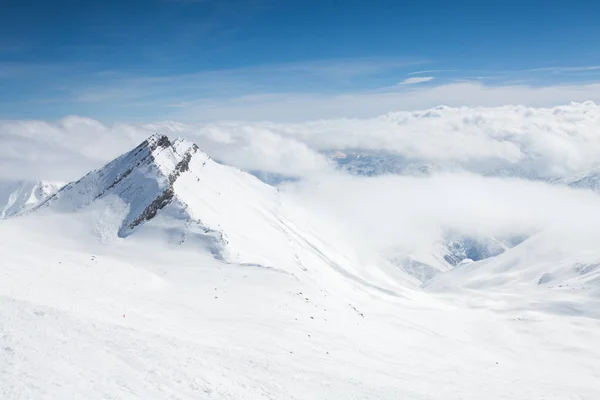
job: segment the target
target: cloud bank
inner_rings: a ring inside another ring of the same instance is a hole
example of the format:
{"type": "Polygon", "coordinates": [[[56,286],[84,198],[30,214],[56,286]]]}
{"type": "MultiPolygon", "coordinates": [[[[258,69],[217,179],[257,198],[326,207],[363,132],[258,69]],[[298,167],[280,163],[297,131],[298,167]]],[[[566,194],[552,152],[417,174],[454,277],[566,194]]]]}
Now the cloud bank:
{"type": "Polygon", "coordinates": [[[372,178],[340,176],[285,186],[284,191],[306,205],[322,220],[340,228],[340,233],[356,243],[358,248],[373,254],[389,254],[394,251],[405,252],[432,251],[434,245],[443,238],[444,232],[455,231],[474,237],[498,237],[527,236],[541,232],[552,232],[576,241],[594,241],[600,234],[600,195],[589,191],[578,190],[563,186],[517,179],[486,177],[463,173],[454,173],[422,177],[390,176],[372,178]]]}
{"type": "Polygon", "coordinates": [[[431,108],[441,104],[451,107],[497,107],[508,104],[517,104],[526,107],[554,107],[574,101],[580,102],[593,101],[600,104],[600,83],[569,85],[533,86],[514,83],[501,86],[486,85],[473,80],[468,82],[459,82],[447,83],[435,86],[414,88],[395,85],[392,89],[386,90],[357,92],[344,94],[323,94],[281,93],[242,96],[234,98],[209,101],[192,101],[182,104],[180,108],[171,110],[170,118],[187,121],[260,120],[290,122],[320,119],[350,118],[370,118],[396,110],[418,110],[431,108]]]}
{"type": "Polygon", "coordinates": [[[0,179],[36,179],[66,181],[75,180],[136,145],[155,131],[174,137],[182,136],[195,142],[213,158],[242,169],[303,178],[298,182],[284,184],[280,189],[295,198],[354,242],[368,257],[400,249],[408,252],[432,248],[448,229],[475,236],[529,235],[541,231],[554,231],[570,237],[593,238],[600,234],[600,196],[590,191],[570,189],[546,181],[578,174],[598,165],[600,160],[600,107],[590,101],[548,108],[516,106],[455,108],[444,106],[418,111],[393,112],[376,118],[320,120],[295,124],[264,122],[192,124],[171,121],[146,124],[117,123],[108,124],[87,118],[71,116],[58,121],[0,121],[0,179]],[[335,149],[348,152],[358,149],[365,154],[383,154],[436,166],[430,177],[386,176],[375,178],[358,178],[336,171],[331,161],[322,152],[335,149]],[[524,180],[497,177],[511,170],[524,180]]]}
{"type": "Polygon", "coordinates": [[[215,159],[246,170],[259,170],[271,173],[305,177],[331,172],[331,163],[321,152],[327,150],[383,152],[408,160],[438,166],[440,170],[467,171],[479,174],[496,174],[500,171],[517,171],[512,175],[549,179],[564,177],[593,168],[600,163],[600,107],[591,101],[549,108],[539,108],[519,106],[451,108],[443,106],[421,111],[390,113],[377,118],[321,120],[296,124],[284,124],[267,122],[192,124],[176,122],[158,122],[149,124],[103,123],[92,119],[73,116],[54,122],[25,120],[17,121],[0,121],[0,175],[29,179],[72,180],[128,150],[152,133],[159,132],[192,140],[215,159]]]}

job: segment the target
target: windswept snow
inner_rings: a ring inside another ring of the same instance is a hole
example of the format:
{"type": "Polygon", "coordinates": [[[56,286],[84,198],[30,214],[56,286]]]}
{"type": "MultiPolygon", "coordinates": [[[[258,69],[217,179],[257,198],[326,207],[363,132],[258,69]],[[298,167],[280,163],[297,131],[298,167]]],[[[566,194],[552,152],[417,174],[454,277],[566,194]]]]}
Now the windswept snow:
{"type": "Polygon", "coordinates": [[[77,243],[64,242],[59,236],[49,240],[43,232],[33,233],[17,220],[3,222],[0,231],[0,252],[3,262],[0,272],[0,397],[11,399],[45,398],[194,399],[198,398],[297,399],[331,398],[336,399],[482,399],[595,399],[598,395],[599,320],[568,315],[555,315],[536,310],[489,310],[484,307],[452,304],[424,294],[408,298],[385,295],[368,287],[350,292],[337,290],[344,278],[332,279],[324,290],[309,280],[268,269],[225,264],[192,251],[169,248],[131,236],[117,244],[101,244],[81,235],[77,243]]]}

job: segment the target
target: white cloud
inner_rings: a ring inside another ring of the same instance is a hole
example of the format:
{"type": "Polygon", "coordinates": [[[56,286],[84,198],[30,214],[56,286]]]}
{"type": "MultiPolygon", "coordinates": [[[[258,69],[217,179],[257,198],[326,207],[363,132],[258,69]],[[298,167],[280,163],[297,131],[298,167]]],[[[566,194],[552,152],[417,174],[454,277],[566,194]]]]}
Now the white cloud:
{"type": "MultiPolygon", "coordinates": [[[[231,99],[243,94],[264,93],[275,88],[284,92],[298,87],[298,82],[302,82],[301,86],[303,90],[312,90],[317,91],[323,87],[348,89],[350,82],[388,73],[395,73],[409,66],[424,64],[423,60],[391,58],[349,58],[345,59],[328,59],[305,62],[278,63],[209,71],[177,75],[151,76],[133,76],[116,72],[109,74],[99,74],[94,77],[91,84],[72,86],[71,95],[77,101],[101,104],[110,107],[117,103],[128,106],[133,102],[157,105],[163,103],[184,105],[204,101],[212,102],[222,97],[231,99]],[[203,92],[210,92],[212,96],[208,99],[197,95],[203,92]]],[[[0,77],[3,70],[0,63],[0,77]]]]}
{"type": "Polygon", "coordinates": [[[424,76],[422,77],[411,77],[406,79],[399,83],[399,85],[406,85],[422,83],[430,81],[431,81],[436,78],[432,76],[424,76]]]}
{"type": "MultiPolygon", "coordinates": [[[[600,162],[600,137],[597,133],[597,124],[600,119],[600,107],[588,102],[550,108],[536,108],[520,106],[461,108],[442,107],[421,111],[391,113],[378,118],[325,120],[296,124],[254,123],[222,124],[210,124],[211,132],[230,133],[244,137],[244,129],[254,126],[305,144],[310,149],[317,150],[362,148],[377,151],[388,151],[410,160],[450,167],[456,167],[479,173],[490,173],[497,169],[515,168],[532,176],[555,177],[567,175],[591,168],[600,162]]],[[[207,127],[200,125],[195,133],[204,132],[207,127]]]]}
{"type": "Polygon", "coordinates": [[[417,110],[435,107],[441,104],[452,107],[495,107],[510,104],[516,104],[532,107],[550,107],[567,104],[573,101],[583,102],[590,100],[600,103],[600,83],[577,85],[534,87],[523,85],[501,86],[488,86],[475,82],[462,82],[426,87],[416,87],[412,90],[389,90],[373,92],[361,92],[345,94],[302,94],[296,93],[266,94],[207,101],[202,100],[186,102],[184,107],[170,108],[171,112],[169,119],[192,122],[211,121],[262,121],[299,122],[318,119],[347,118],[371,118],[391,111],[402,110],[417,110]]]}
{"type": "Polygon", "coordinates": [[[324,120],[294,124],[268,122],[192,124],[177,122],[158,122],[150,124],[106,124],[92,119],[72,116],[56,122],[34,121],[0,121],[0,178],[19,178],[57,180],[74,180],[136,145],[151,133],[160,132],[193,140],[212,157],[243,169],[263,171],[305,177],[304,183],[283,188],[325,219],[332,219],[362,245],[378,254],[396,245],[411,249],[432,245],[447,228],[475,235],[496,235],[530,233],[542,230],[560,230],[597,237],[593,226],[600,226],[600,197],[592,193],[536,182],[494,178],[481,176],[498,168],[513,168],[534,176],[563,177],[590,168],[600,162],[599,106],[586,102],[547,108],[516,106],[486,107],[438,107],[426,110],[390,113],[377,118],[324,120]],[[334,172],[327,159],[318,152],[327,149],[348,149],[353,148],[388,151],[403,158],[447,167],[455,172],[435,175],[428,178],[388,177],[364,179],[346,176],[334,172]]]}
{"type": "Polygon", "coordinates": [[[589,65],[587,66],[581,66],[555,67],[551,67],[535,68],[524,71],[526,72],[541,72],[545,71],[554,72],[582,72],[600,70],[600,65],[589,65]]]}
{"type": "Polygon", "coordinates": [[[407,252],[430,251],[448,229],[476,237],[527,235],[543,232],[559,232],[560,236],[578,240],[593,241],[600,233],[600,196],[594,193],[551,184],[513,179],[504,179],[465,174],[443,174],[422,178],[391,176],[375,178],[338,177],[285,186],[284,192],[294,197],[322,219],[337,227],[364,252],[372,254],[383,254],[393,251],[407,252]]]}
{"type": "Polygon", "coordinates": [[[259,170],[286,175],[299,176],[304,177],[309,175],[321,173],[330,169],[330,165],[324,156],[320,155],[305,142],[293,135],[286,135],[277,130],[273,129],[267,124],[246,124],[242,123],[195,125],[168,122],[143,125],[145,129],[162,132],[174,137],[182,136],[194,141],[206,152],[213,157],[230,165],[247,170],[259,170]]]}
{"type": "Polygon", "coordinates": [[[323,150],[360,148],[375,151],[386,151],[408,160],[432,164],[451,170],[465,170],[481,174],[491,173],[499,169],[515,169],[526,175],[551,178],[566,176],[594,167],[600,163],[600,136],[597,129],[600,118],[600,106],[587,102],[548,108],[517,106],[487,107],[438,107],[422,111],[408,111],[392,113],[376,118],[323,120],[294,124],[286,124],[269,122],[192,124],[176,122],[160,122],[149,124],[106,124],[83,117],[68,117],[57,122],[33,121],[0,121],[0,175],[33,179],[64,180],[76,179],[90,170],[128,150],[152,133],[161,132],[173,137],[182,136],[194,141],[206,152],[214,158],[246,170],[256,170],[305,177],[331,171],[329,163],[319,152],[323,150]]]}
{"type": "Polygon", "coordinates": [[[74,116],[69,116],[57,122],[50,122],[30,120],[18,121],[0,121],[0,178],[34,179],[55,180],[60,181],[76,179],[90,170],[96,168],[144,139],[150,132],[125,124],[116,124],[109,126],[92,119],[74,116]]]}

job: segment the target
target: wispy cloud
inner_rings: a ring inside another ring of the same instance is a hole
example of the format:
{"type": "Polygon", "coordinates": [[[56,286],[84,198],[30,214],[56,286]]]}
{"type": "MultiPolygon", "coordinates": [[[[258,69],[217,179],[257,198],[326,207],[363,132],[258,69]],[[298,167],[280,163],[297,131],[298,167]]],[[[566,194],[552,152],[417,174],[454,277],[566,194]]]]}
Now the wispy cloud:
{"type": "Polygon", "coordinates": [[[436,69],[420,70],[407,73],[410,76],[435,73],[454,76],[458,79],[463,79],[466,77],[474,74],[488,78],[499,78],[508,76],[517,77],[531,76],[531,74],[543,73],[558,74],[571,74],[600,71],[600,65],[579,65],[577,66],[549,66],[519,69],[475,69],[471,68],[459,69],[436,69]]]}
{"type": "Polygon", "coordinates": [[[410,72],[406,75],[414,75],[429,74],[433,73],[450,72],[458,72],[461,70],[455,69],[431,69],[429,70],[422,70],[410,72]]]}
{"type": "Polygon", "coordinates": [[[578,72],[595,71],[600,70],[600,65],[590,65],[588,66],[559,66],[551,67],[535,68],[521,71],[524,72],[555,72],[559,73],[564,72],[578,72]]]}
{"type": "Polygon", "coordinates": [[[140,75],[130,71],[94,70],[94,65],[78,66],[76,73],[68,68],[57,70],[53,64],[41,70],[0,62],[0,79],[24,90],[0,96],[0,115],[9,118],[43,117],[58,118],[72,113],[108,120],[148,121],[152,119],[176,119],[193,122],[223,120],[273,120],[289,122],[323,118],[356,117],[370,117],[391,111],[423,109],[442,104],[452,106],[495,106],[507,104],[521,104],[533,106],[551,106],[576,101],[599,101],[600,65],[566,66],[516,70],[425,70],[415,71],[415,65],[431,64],[427,59],[395,58],[356,58],[352,59],[332,59],[260,65],[168,75],[140,75]],[[30,103],[52,100],[52,106],[37,110],[30,103]],[[398,84],[397,76],[407,77],[398,84]],[[478,73],[468,77],[467,72],[478,73]]]}
{"type": "Polygon", "coordinates": [[[279,63],[215,70],[208,70],[191,73],[172,75],[139,76],[111,71],[110,75],[98,74],[90,77],[86,85],[73,84],[73,98],[79,101],[91,102],[111,100],[140,100],[144,98],[160,98],[167,104],[188,103],[208,96],[217,99],[223,96],[237,96],[278,92],[323,92],[360,90],[364,89],[365,81],[369,80],[386,81],[388,76],[415,65],[426,63],[424,60],[392,58],[360,58],[358,59],[336,59],[299,62],[279,63]]]}
{"type": "Polygon", "coordinates": [[[363,91],[339,94],[295,93],[275,93],[255,95],[246,95],[233,98],[213,99],[190,101],[180,108],[170,108],[171,113],[168,118],[190,121],[223,120],[272,120],[284,122],[329,118],[357,118],[372,117],[391,111],[424,109],[441,105],[460,107],[499,106],[510,104],[520,104],[526,106],[554,106],[575,101],[591,101],[600,102],[600,83],[576,85],[553,85],[534,87],[525,84],[515,85],[486,85],[480,82],[462,82],[420,87],[416,87],[412,90],[363,91]]]}
{"type": "Polygon", "coordinates": [[[406,79],[399,83],[399,85],[404,85],[417,84],[426,82],[431,81],[435,79],[435,77],[431,76],[426,76],[422,77],[411,77],[406,79]]]}

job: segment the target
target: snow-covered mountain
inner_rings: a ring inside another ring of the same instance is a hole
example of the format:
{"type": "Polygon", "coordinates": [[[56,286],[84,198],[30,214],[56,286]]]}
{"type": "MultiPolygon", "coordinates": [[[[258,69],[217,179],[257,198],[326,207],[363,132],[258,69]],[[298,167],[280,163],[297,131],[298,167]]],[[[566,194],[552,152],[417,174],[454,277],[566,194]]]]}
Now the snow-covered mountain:
{"type": "Polygon", "coordinates": [[[38,181],[5,181],[0,181],[0,219],[18,215],[35,207],[46,200],[61,188],[63,184],[58,182],[38,181]]]}
{"type": "Polygon", "coordinates": [[[548,176],[540,175],[534,168],[526,163],[518,164],[510,164],[505,161],[491,162],[486,164],[460,165],[455,162],[445,162],[441,160],[437,163],[416,159],[411,159],[399,153],[388,151],[359,149],[339,150],[334,149],[322,152],[333,162],[335,167],[352,175],[373,177],[383,175],[426,176],[435,173],[448,172],[467,171],[485,176],[515,178],[546,181],[553,179],[548,176]]]}
{"type": "Polygon", "coordinates": [[[462,264],[475,262],[498,256],[521,243],[526,237],[495,238],[490,236],[480,237],[465,235],[455,231],[447,231],[439,241],[426,248],[416,252],[391,254],[388,255],[390,262],[425,284],[436,276],[452,269],[462,264]]]}
{"type": "Polygon", "coordinates": [[[416,161],[407,160],[399,154],[389,153],[378,151],[369,151],[357,149],[341,151],[335,150],[330,150],[323,153],[329,157],[338,168],[353,175],[366,176],[375,176],[391,174],[421,176],[430,174],[434,169],[433,165],[416,161]]]}
{"type": "Polygon", "coordinates": [[[85,207],[97,201],[103,201],[117,212],[123,211],[122,220],[116,233],[120,237],[126,237],[138,226],[154,218],[158,211],[171,204],[185,208],[179,195],[175,194],[174,186],[181,174],[189,171],[189,165],[194,155],[195,162],[205,163],[209,157],[199,151],[193,144],[181,140],[171,143],[166,136],[153,135],[133,150],[124,154],[101,168],[91,172],[79,180],[65,186],[36,209],[49,208],[56,211],[71,212],[85,207]]]}
{"type": "Polygon", "coordinates": [[[574,188],[583,189],[588,189],[593,191],[600,192],[600,166],[592,169],[582,172],[576,175],[565,178],[554,180],[553,183],[567,185],[574,188]]]}
{"type": "Polygon", "coordinates": [[[131,236],[160,236],[173,245],[206,249],[216,257],[230,263],[259,266],[294,273],[309,273],[312,279],[321,279],[334,273],[388,289],[405,287],[413,279],[384,261],[376,268],[361,267],[351,247],[338,240],[301,208],[279,193],[278,189],[264,183],[249,173],[215,162],[194,144],[182,139],[170,140],[167,136],[155,134],[135,148],[75,182],[69,184],[31,211],[29,215],[79,215],[92,214],[91,223],[101,240],[110,241],[131,236]]]}
{"type": "Polygon", "coordinates": [[[191,142],[155,134],[134,149],[61,189],[41,203],[0,222],[0,367],[0,398],[15,399],[39,398],[316,399],[448,399],[598,398],[599,354],[597,285],[600,260],[593,237],[564,240],[563,236],[537,235],[525,240],[471,237],[452,231],[439,242],[408,259],[376,258],[355,249],[357,244],[276,189],[247,173],[216,162],[191,142]]]}
{"type": "Polygon", "coordinates": [[[600,252],[595,244],[595,238],[585,234],[566,237],[558,231],[534,235],[509,251],[497,256],[471,263],[464,263],[445,273],[437,275],[423,285],[427,290],[438,292],[454,292],[466,290],[470,293],[479,292],[479,296],[487,296],[490,292],[499,293],[507,297],[514,296],[518,293],[525,294],[524,304],[558,314],[581,315],[598,319],[600,315],[597,308],[600,304],[600,252]]]}

